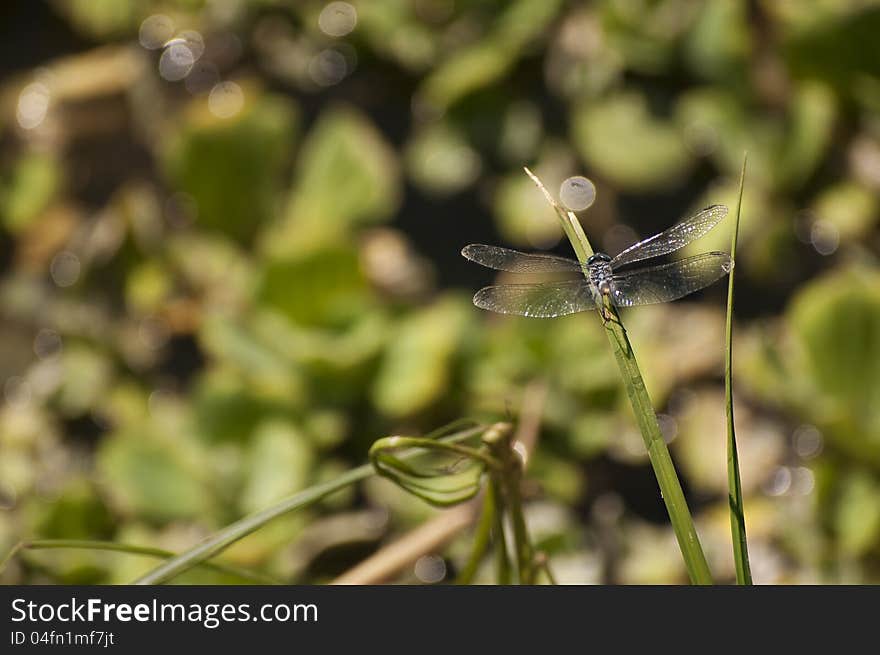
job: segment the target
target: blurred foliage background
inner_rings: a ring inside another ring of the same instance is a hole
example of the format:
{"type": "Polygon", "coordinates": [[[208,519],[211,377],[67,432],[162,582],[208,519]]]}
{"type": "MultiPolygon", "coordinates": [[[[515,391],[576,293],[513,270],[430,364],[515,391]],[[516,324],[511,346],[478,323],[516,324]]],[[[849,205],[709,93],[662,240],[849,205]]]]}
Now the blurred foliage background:
{"type": "MultiPolygon", "coordinates": [[[[470,294],[492,278],[459,256],[463,244],[483,242],[570,254],[552,212],[521,169],[528,164],[554,189],[568,175],[585,174],[597,183],[598,202],[581,217],[594,245],[613,253],[704,205],[733,202],[741,156],[748,149],[749,165],[737,273],[735,380],[741,463],[754,577],[762,583],[880,582],[880,61],[880,3],[866,0],[599,0],[584,3],[556,0],[12,0],[0,5],[0,385],[0,553],[26,538],[99,539],[181,550],[234,519],[364,461],[371,441],[388,434],[420,434],[460,416],[516,419],[530,390],[542,389],[540,438],[526,487],[530,528],[561,582],[662,583],[687,578],[599,321],[591,314],[546,321],[486,315],[470,305],[470,294]]],[[[734,579],[727,512],[722,372],[724,288],[721,283],[681,302],[627,311],[624,316],[718,580],[734,579]]],[[[221,559],[290,582],[325,582],[437,512],[384,480],[375,479],[303,513],[286,516],[235,545],[221,559]]],[[[1,574],[4,583],[122,583],[156,563],[131,554],[59,550],[21,552],[1,574]]],[[[452,578],[469,551],[467,531],[435,558],[398,578],[406,583],[452,578]]],[[[727,249],[728,222],[694,246],[697,250],[727,249]]],[[[186,582],[232,582],[236,579],[200,569],[179,578],[186,582]]]]}

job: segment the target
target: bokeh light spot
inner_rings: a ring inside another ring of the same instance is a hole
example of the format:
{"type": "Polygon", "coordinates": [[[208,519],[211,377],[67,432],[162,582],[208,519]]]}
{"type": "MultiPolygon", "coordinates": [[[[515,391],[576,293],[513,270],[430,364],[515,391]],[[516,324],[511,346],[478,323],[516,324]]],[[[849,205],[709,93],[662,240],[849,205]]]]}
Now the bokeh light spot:
{"type": "Polygon", "coordinates": [[[172,19],[166,15],[158,14],[147,17],[141,24],[139,31],[139,42],[145,49],[155,50],[160,48],[172,37],[174,29],[174,23],[172,19]]]}
{"type": "Polygon", "coordinates": [[[169,81],[178,81],[184,79],[191,71],[195,62],[195,57],[192,51],[188,45],[182,42],[173,42],[164,50],[159,62],[159,72],[162,77],[169,81]]]}
{"type": "Polygon", "coordinates": [[[63,344],[60,335],[54,330],[44,328],[39,331],[35,337],[33,347],[35,354],[41,359],[47,359],[57,355],[62,351],[63,344]]]}
{"type": "Polygon", "coordinates": [[[576,176],[565,179],[560,188],[560,200],[565,207],[572,211],[583,211],[592,205],[596,197],[596,190],[594,184],[588,179],[582,176],[576,176]]]}
{"type": "Polygon", "coordinates": [[[798,427],[793,433],[792,440],[795,451],[799,456],[806,459],[814,457],[821,453],[823,446],[823,438],[821,433],[814,425],[805,424],[798,427]]]}
{"type": "Polygon", "coordinates": [[[80,275],[81,269],[81,264],[79,259],[74,253],[64,250],[55,255],[50,265],[50,273],[53,280],[59,287],[69,287],[76,283],[80,275]]]}
{"type": "Polygon", "coordinates": [[[50,100],[50,89],[41,82],[33,82],[24,87],[19,96],[16,111],[16,117],[19,124],[23,129],[31,130],[39,126],[45,118],[48,111],[50,100]]]}
{"type": "Polygon", "coordinates": [[[445,561],[441,557],[434,555],[426,555],[419,558],[414,567],[414,572],[417,578],[422,582],[428,584],[432,584],[442,581],[446,576],[446,566],[445,561]]]}
{"type": "Polygon", "coordinates": [[[775,496],[780,496],[788,492],[792,484],[792,472],[790,468],[782,466],[776,469],[771,477],[764,486],[765,491],[768,495],[775,496]]]}
{"type": "Polygon", "coordinates": [[[311,59],[308,68],[309,74],[313,81],[320,86],[331,86],[340,82],[348,74],[348,64],[344,56],[336,50],[332,49],[325,49],[320,52],[311,59]]]}
{"type": "Polygon", "coordinates": [[[812,224],[810,235],[811,242],[815,250],[821,255],[826,256],[833,254],[837,249],[839,245],[840,239],[839,231],[835,225],[827,221],[821,219],[812,224]]]}
{"type": "Polygon", "coordinates": [[[354,6],[347,2],[337,2],[328,3],[321,12],[318,19],[318,24],[322,32],[329,36],[336,37],[344,36],[349,33],[355,28],[357,21],[357,12],[354,6]]]}
{"type": "Polygon", "coordinates": [[[227,81],[215,85],[210,92],[208,99],[208,106],[211,113],[219,118],[231,118],[240,112],[244,104],[244,95],[240,86],[236,83],[227,81]]]}
{"type": "Polygon", "coordinates": [[[166,47],[176,44],[184,44],[190,51],[195,61],[201,57],[205,49],[204,39],[200,33],[194,30],[185,30],[179,34],[173,39],[166,44],[166,47]]]}
{"type": "Polygon", "coordinates": [[[801,466],[793,469],[792,474],[792,479],[791,492],[797,495],[809,495],[813,490],[815,486],[815,477],[813,473],[809,468],[801,466]]]}

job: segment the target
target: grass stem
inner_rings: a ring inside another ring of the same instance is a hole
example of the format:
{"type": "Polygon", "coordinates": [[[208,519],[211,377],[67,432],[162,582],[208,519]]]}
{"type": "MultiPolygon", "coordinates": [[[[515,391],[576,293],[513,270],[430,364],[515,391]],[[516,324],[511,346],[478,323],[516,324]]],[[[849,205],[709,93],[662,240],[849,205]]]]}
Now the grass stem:
{"type": "Polygon", "coordinates": [[[523,467],[523,463],[518,454],[513,448],[512,430],[510,424],[497,424],[487,431],[483,438],[495,458],[502,463],[500,469],[489,470],[489,474],[497,480],[497,486],[504,498],[506,508],[510,517],[514,541],[514,551],[517,567],[519,584],[533,584],[534,580],[533,553],[523,512],[522,494],[520,489],[523,467]]]}
{"type": "Polygon", "coordinates": [[[474,533],[474,537],[470,554],[466,563],[455,580],[455,585],[466,585],[471,583],[488,548],[490,541],[495,512],[493,494],[487,490],[484,495],[480,517],[474,533]]]}
{"type": "MultiPolygon", "coordinates": [[[[375,468],[369,463],[348,471],[333,480],[318,484],[290,496],[265,509],[247,516],[223,528],[194,547],[166,561],[159,566],[137,579],[133,583],[144,585],[164,583],[196,565],[215,556],[234,543],[262,527],[273,520],[292,511],[312,505],[327,496],[348,486],[364,480],[375,473],[375,468]]],[[[485,430],[485,426],[477,426],[446,437],[445,441],[456,442],[480,434],[485,430]]],[[[402,460],[416,455],[421,451],[412,451],[399,455],[402,460]]]]}
{"type": "MultiPolygon", "coordinates": [[[[28,541],[23,541],[16,545],[0,566],[0,572],[14,555],[23,550],[64,549],[79,549],[120,552],[157,558],[169,558],[174,557],[175,553],[159,548],[104,541],[60,539],[37,539],[28,541]]],[[[279,582],[268,576],[225,564],[206,562],[200,562],[198,566],[226,575],[234,576],[252,583],[261,584],[279,584],[279,582]]]]}
{"type": "Polygon", "coordinates": [[[729,274],[728,285],[726,326],[725,379],[725,401],[727,428],[727,457],[729,504],[733,549],[737,583],[741,585],[752,585],[752,580],[748,553],[741,482],[734,421],[732,374],[732,344],[735,261],[747,158],[747,154],[743,160],[737,205],[734,222],[731,244],[731,260],[734,265],[729,274]]]}
{"type": "MultiPolygon", "coordinates": [[[[668,449],[664,440],[651,402],[626,331],[615,308],[609,304],[598,310],[604,319],[604,312],[609,311],[612,318],[603,321],[631,405],[642,436],[691,581],[696,584],[712,584],[712,577],[668,449]]],[[[586,263],[593,250],[576,215],[560,206],[539,179],[526,167],[526,172],[541,190],[560,218],[563,229],[571,244],[582,267],[586,272],[586,263]]]]}

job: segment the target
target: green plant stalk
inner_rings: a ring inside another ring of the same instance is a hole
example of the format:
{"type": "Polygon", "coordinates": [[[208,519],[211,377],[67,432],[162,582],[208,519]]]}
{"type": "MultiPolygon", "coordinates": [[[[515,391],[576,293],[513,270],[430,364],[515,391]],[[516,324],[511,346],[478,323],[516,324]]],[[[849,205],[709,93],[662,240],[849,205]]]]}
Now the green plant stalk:
{"type": "MultiPolygon", "coordinates": [[[[19,542],[10,552],[0,565],[0,571],[4,570],[8,562],[19,552],[23,550],[64,549],[77,549],[111,551],[158,558],[169,558],[175,556],[173,552],[158,548],[112,542],[88,540],[53,539],[38,539],[19,542]]],[[[198,566],[221,574],[234,576],[253,583],[276,585],[280,583],[269,576],[228,565],[209,562],[201,562],[198,566]]]]}
{"type": "Polygon", "coordinates": [[[503,474],[506,489],[509,500],[509,509],[514,536],[514,540],[517,558],[518,574],[520,584],[534,585],[532,548],[527,531],[522,505],[522,499],[520,489],[521,474],[515,469],[511,469],[503,474]]]}
{"type": "Polygon", "coordinates": [[[513,530],[514,544],[519,584],[533,584],[533,551],[529,538],[522,507],[522,498],[520,489],[522,473],[522,461],[513,449],[511,426],[504,424],[498,424],[486,432],[483,439],[496,459],[501,463],[501,467],[490,471],[490,475],[497,481],[497,488],[503,496],[506,508],[509,513],[513,530]]]}
{"type": "MultiPolygon", "coordinates": [[[[599,310],[631,405],[642,436],[691,581],[696,584],[712,584],[712,577],[668,449],[664,440],[648,393],[626,331],[615,308],[608,302],[599,310]],[[605,321],[604,311],[610,312],[611,318],[605,321]]],[[[586,275],[587,260],[594,252],[577,217],[571,212],[564,210],[549,193],[540,180],[530,170],[524,169],[543,193],[560,218],[563,229],[573,248],[586,275]]]]}
{"type": "Polygon", "coordinates": [[[494,509],[493,516],[493,523],[496,575],[497,585],[509,585],[511,581],[511,571],[504,527],[504,502],[499,480],[494,476],[490,476],[487,494],[491,496],[494,509]]]}
{"type": "Polygon", "coordinates": [[[455,585],[467,585],[471,583],[487,550],[490,541],[495,511],[493,496],[488,490],[484,495],[482,509],[479,521],[474,532],[474,538],[471,552],[465,565],[457,577],[455,585]]]}
{"type": "Polygon", "coordinates": [[[725,371],[725,399],[727,430],[727,459],[729,503],[732,541],[737,583],[741,585],[752,585],[752,580],[748,552],[741,481],[735,433],[732,376],[732,340],[735,261],[747,158],[747,154],[743,160],[737,205],[734,222],[730,253],[733,266],[729,274],[727,301],[725,371]]]}
{"type": "MultiPolygon", "coordinates": [[[[133,582],[140,585],[161,584],[173,578],[196,565],[213,557],[237,541],[257,530],[273,520],[292,511],[312,505],[327,496],[348,486],[364,480],[374,474],[375,470],[371,464],[364,464],[341,475],[333,480],[318,484],[292,495],[265,509],[247,516],[227,526],[209,537],[194,547],[166,561],[133,582]]],[[[485,426],[479,426],[448,436],[447,441],[460,441],[479,434],[485,430],[485,426]]],[[[416,456],[419,450],[400,454],[401,459],[416,456]]]]}

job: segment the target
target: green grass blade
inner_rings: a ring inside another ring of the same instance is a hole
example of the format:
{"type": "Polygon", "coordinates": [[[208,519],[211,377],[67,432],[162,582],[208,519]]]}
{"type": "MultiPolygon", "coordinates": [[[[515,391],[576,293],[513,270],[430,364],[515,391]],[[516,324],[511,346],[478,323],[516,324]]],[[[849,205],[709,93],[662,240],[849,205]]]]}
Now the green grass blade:
{"type": "MultiPolygon", "coordinates": [[[[712,577],[676,472],[664,439],[626,331],[615,309],[607,304],[613,318],[604,323],[621,375],[621,377],[642,436],[691,581],[696,584],[712,584],[712,577]]],[[[578,259],[584,267],[593,250],[577,217],[561,207],[549,193],[539,179],[527,169],[525,170],[543,193],[560,218],[564,232],[570,241],[578,259]]]]}
{"type": "Polygon", "coordinates": [[[508,585],[512,582],[511,566],[507,546],[504,527],[504,517],[505,509],[503,495],[500,483],[493,475],[490,479],[487,489],[494,509],[493,514],[493,527],[492,534],[494,545],[496,580],[498,585],[508,585]]]}
{"type": "MultiPolygon", "coordinates": [[[[278,517],[313,504],[333,493],[367,478],[375,473],[374,467],[369,463],[350,470],[333,480],[316,485],[292,495],[265,509],[247,516],[227,526],[206,539],[196,546],[168,560],[138,579],[132,584],[162,584],[196,565],[213,557],[237,541],[252,533],[278,517]]],[[[445,440],[453,442],[466,439],[482,432],[486,427],[478,426],[449,436],[445,440]]],[[[419,451],[400,454],[401,459],[418,455],[419,451]]]]}
{"type": "Polygon", "coordinates": [[[740,473],[735,431],[732,380],[732,340],[735,261],[747,159],[744,155],[742,167],[737,205],[734,221],[730,255],[734,265],[729,275],[728,284],[726,326],[725,379],[725,400],[727,427],[727,459],[730,515],[732,539],[737,583],[741,585],[751,585],[752,581],[748,553],[740,473]]]}
{"type": "MultiPolygon", "coordinates": [[[[23,550],[66,549],[77,549],[111,551],[164,559],[174,557],[175,553],[159,548],[103,541],[59,539],[37,539],[21,542],[16,545],[0,566],[1,572],[12,556],[23,550]]],[[[220,573],[237,577],[252,583],[274,585],[280,583],[269,576],[232,566],[218,563],[206,562],[200,562],[197,566],[220,573]]]]}
{"type": "Polygon", "coordinates": [[[469,558],[459,574],[455,582],[456,585],[467,585],[471,583],[487,550],[491,539],[492,527],[494,523],[495,508],[493,494],[487,490],[484,496],[481,515],[474,533],[474,540],[469,558]]]}

